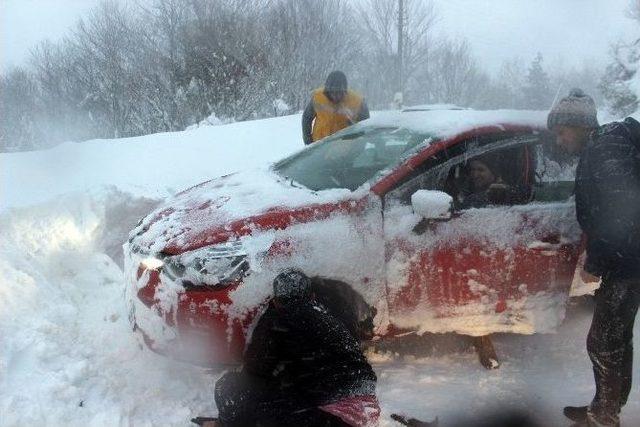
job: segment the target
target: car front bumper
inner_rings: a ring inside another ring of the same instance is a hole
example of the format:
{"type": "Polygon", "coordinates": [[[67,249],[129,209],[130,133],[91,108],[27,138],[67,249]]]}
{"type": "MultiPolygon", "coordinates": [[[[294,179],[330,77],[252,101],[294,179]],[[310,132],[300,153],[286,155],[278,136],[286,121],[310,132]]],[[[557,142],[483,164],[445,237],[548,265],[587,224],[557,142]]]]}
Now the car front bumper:
{"type": "Polygon", "coordinates": [[[228,294],[239,285],[215,291],[207,290],[186,290],[163,274],[161,268],[149,269],[143,261],[148,256],[138,251],[132,251],[126,244],[125,249],[126,300],[131,325],[146,347],[157,353],[179,360],[205,366],[240,365],[246,341],[246,333],[253,319],[251,315],[240,319],[230,318],[227,312],[232,302],[228,294]]]}

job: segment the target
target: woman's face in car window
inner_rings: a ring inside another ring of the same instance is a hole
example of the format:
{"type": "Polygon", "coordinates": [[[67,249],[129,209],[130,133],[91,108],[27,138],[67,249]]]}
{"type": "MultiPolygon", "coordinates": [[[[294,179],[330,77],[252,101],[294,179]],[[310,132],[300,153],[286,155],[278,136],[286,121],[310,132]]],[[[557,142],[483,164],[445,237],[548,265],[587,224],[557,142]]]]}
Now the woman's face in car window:
{"type": "Polygon", "coordinates": [[[468,170],[471,187],[474,192],[484,191],[488,189],[491,184],[495,183],[497,178],[487,165],[487,164],[479,160],[472,160],[469,164],[468,170]]]}

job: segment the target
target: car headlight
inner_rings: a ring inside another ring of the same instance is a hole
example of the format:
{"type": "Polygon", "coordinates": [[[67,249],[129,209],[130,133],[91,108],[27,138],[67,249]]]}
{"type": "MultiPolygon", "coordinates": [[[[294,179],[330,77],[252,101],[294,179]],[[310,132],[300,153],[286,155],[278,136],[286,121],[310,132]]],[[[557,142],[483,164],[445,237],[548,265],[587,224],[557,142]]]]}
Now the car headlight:
{"type": "Polygon", "coordinates": [[[249,269],[247,254],[240,241],[234,241],[203,248],[174,256],[168,256],[162,259],[163,264],[162,271],[172,279],[181,279],[184,287],[188,289],[199,288],[201,284],[210,288],[224,287],[242,278],[249,269]]]}
{"type": "Polygon", "coordinates": [[[163,261],[157,258],[153,257],[149,257],[142,259],[140,262],[146,270],[156,270],[160,268],[164,265],[163,261]]]}

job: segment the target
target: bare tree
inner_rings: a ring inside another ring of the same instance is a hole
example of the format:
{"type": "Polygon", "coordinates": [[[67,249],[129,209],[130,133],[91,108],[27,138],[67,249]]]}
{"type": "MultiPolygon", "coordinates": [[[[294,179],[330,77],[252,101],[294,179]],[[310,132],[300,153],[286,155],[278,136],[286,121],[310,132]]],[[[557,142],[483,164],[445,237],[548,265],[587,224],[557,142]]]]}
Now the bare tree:
{"type": "Polygon", "coordinates": [[[492,89],[492,102],[494,107],[517,109],[524,108],[522,96],[526,73],[526,68],[521,58],[512,58],[514,59],[504,61],[501,66],[496,79],[495,85],[492,89]]]}
{"type": "Polygon", "coordinates": [[[20,151],[34,148],[42,142],[42,137],[40,133],[33,113],[36,112],[37,86],[33,78],[27,71],[18,68],[12,70],[5,76],[0,77],[0,151],[20,151]]]}
{"type": "Polygon", "coordinates": [[[640,65],[640,38],[633,43],[629,44],[619,43],[612,47],[612,54],[613,60],[607,67],[600,83],[600,87],[607,101],[609,111],[616,116],[625,116],[637,111],[640,106],[640,102],[636,93],[631,86],[632,82],[637,79],[638,66],[640,65]]]}
{"type": "Polygon", "coordinates": [[[262,48],[269,52],[268,58],[270,71],[268,82],[273,82],[272,93],[273,99],[281,95],[294,110],[301,110],[308,101],[310,91],[321,84],[328,73],[336,68],[348,71],[357,55],[359,48],[359,34],[353,30],[353,16],[352,11],[343,0],[329,0],[320,2],[312,0],[274,0],[265,15],[264,30],[269,36],[262,48]]]}
{"type": "Polygon", "coordinates": [[[184,53],[182,44],[189,21],[192,17],[190,5],[182,0],[154,0],[150,4],[143,2],[139,4],[146,30],[141,34],[146,37],[144,41],[144,56],[139,63],[145,70],[141,74],[144,78],[145,87],[144,92],[144,100],[150,116],[157,122],[156,126],[158,130],[171,131],[184,128],[188,123],[179,110],[177,99],[178,90],[184,71],[184,53]]]}
{"type": "MultiPolygon", "coordinates": [[[[360,13],[363,17],[363,26],[370,49],[370,68],[379,81],[367,86],[368,90],[374,91],[373,98],[376,103],[383,103],[392,101],[393,92],[397,89],[398,71],[396,64],[398,60],[397,44],[398,36],[398,3],[394,1],[382,0],[369,0],[360,7],[360,13]]],[[[403,39],[402,63],[403,67],[402,74],[408,102],[415,102],[419,97],[416,93],[416,88],[424,82],[415,81],[418,69],[423,69],[428,61],[433,42],[431,34],[437,20],[437,16],[432,2],[425,0],[404,0],[403,39]]]]}
{"type": "MultiPolygon", "coordinates": [[[[33,50],[30,74],[35,86],[29,123],[37,123],[36,130],[52,141],[98,137],[116,137],[182,129],[215,114],[219,117],[240,120],[274,115],[273,100],[282,100],[293,110],[301,110],[308,101],[311,90],[321,85],[329,71],[340,69],[346,72],[351,86],[363,92],[372,107],[388,106],[396,89],[398,25],[397,1],[368,0],[368,6],[357,10],[346,0],[269,0],[262,2],[247,0],[140,0],[132,5],[111,0],[101,3],[60,42],[42,44],[33,50]]],[[[488,105],[491,87],[465,42],[438,41],[432,35],[436,17],[431,1],[405,0],[406,14],[402,20],[403,60],[407,103],[430,102],[453,102],[465,105],[488,105]]],[[[18,79],[13,77],[10,83],[16,87],[18,79]]]]}
{"type": "Polygon", "coordinates": [[[525,108],[545,110],[551,107],[554,95],[550,85],[550,78],[543,66],[543,57],[541,53],[538,53],[531,63],[528,70],[523,88],[523,100],[525,108]]]}
{"type": "Polygon", "coordinates": [[[580,66],[573,66],[569,68],[559,68],[550,71],[551,87],[554,93],[566,93],[572,88],[577,87],[582,89],[593,98],[598,108],[604,106],[605,102],[602,91],[600,87],[600,80],[605,71],[605,67],[598,64],[594,61],[586,61],[580,66]]]}
{"type": "Polygon", "coordinates": [[[487,86],[488,76],[480,70],[478,63],[471,54],[469,46],[465,40],[457,41],[443,40],[434,48],[428,64],[421,70],[420,79],[423,83],[421,90],[423,98],[430,102],[458,104],[462,106],[473,106],[479,103],[484,95],[483,91],[487,86]]]}
{"type": "Polygon", "coordinates": [[[133,22],[128,11],[119,3],[112,1],[105,1],[92,11],[87,19],[79,21],[70,39],[77,54],[76,63],[77,67],[76,71],[77,83],[82,86],[86,93],[86,97],[83,101],[83,107],[92,112],[94,119],[101,121],[112,137],[130,136],[139,132],[142,124],[136,114],[141,91],[139,71],[135,65],[140,57],[140,40],[144,38],[139,33],[140,26],[133,22]]]}

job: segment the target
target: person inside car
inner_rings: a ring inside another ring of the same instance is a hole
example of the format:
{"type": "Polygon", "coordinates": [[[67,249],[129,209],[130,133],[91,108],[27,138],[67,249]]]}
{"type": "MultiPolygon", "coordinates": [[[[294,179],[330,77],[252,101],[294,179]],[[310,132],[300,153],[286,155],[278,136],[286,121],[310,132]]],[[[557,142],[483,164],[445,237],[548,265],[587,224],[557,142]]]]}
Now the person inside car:
{"type": "Polygon", "coordinates": [[[479,158],[470,161],[466,168],[467,176],[467,183],[458,195],[458,207],[462,209],[486,207],[490,203],[489,194],[491,188],[497,188],[505,186],[502,182],[501,178],[496,171],[497,168],[493,165],[485,158],[479,158]]]}
{"type": "Polygon", "coordinates": [[[481,208],[490,205],[509,205],[525,203],[529,199],[530,189],[520,186],[513,186],[509,185],[503,181],[497,161],[488,157],[482,157],[471,160],[466,167],[466,180],[456,198],[456,206],[458,209],[481,208]]]}
{"type": "Polygon", "coordinates": [[[219,412],[219,418],[213,426],[327,426],[376,426],[380,411],[375,392],[377,378],[362,352],[358,341],[342,322],[312,296],[310,279],[299,271],[290,269],[278,274],[273,283],[274,296],[256,325],[244,356],[244,363],[240,372],[228,372],[215,385],[215,399],[219,412]]]}

